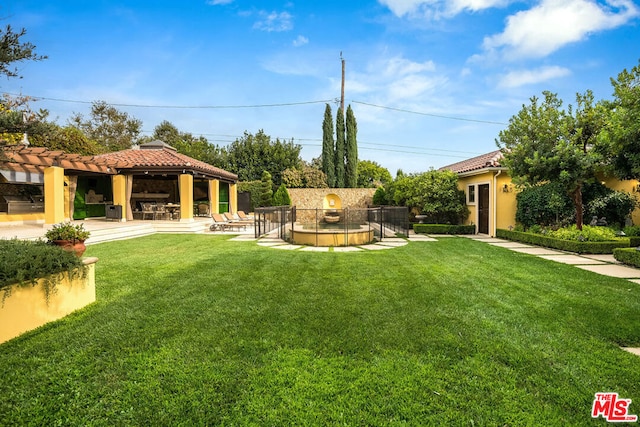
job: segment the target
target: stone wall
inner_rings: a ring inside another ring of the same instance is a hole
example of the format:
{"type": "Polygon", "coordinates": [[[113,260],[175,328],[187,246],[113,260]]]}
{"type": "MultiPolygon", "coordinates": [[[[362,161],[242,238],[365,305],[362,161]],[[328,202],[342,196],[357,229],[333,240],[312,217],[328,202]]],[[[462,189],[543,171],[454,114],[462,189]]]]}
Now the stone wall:
{"type": "Polygon", "coordinates": [[[374,188],[293,188],[288,190],[291,199],[292,205],[300,209],[322,209],[325,196],[329,194],[336,194],[341,200],[342,204],[342,208],[366,208],[372,204],[373,195],[377,189],[374,188]]]}
{"type": "Polygon", "coordinates": [[[296,206],[297,212],[297,222],[305,223],[316,221],[316,212],[311,210],[319,209],[320,220],[324,215],[324,209],[329,208],[323,204],[327,195],[334,195],[339,197],[341,205],[338,210],[341,222],[359,223],[363,223],[367,220],[367,215],[365,211],[358,212],[357,209],[365,209],[371,205],[376,188],[315,188],[311,189],[300,188],[288,189],[292,206],[296,206]],[[345,214],[344,208],[354,209],[348,214],[348,218],[344,218],[345,214]]]}

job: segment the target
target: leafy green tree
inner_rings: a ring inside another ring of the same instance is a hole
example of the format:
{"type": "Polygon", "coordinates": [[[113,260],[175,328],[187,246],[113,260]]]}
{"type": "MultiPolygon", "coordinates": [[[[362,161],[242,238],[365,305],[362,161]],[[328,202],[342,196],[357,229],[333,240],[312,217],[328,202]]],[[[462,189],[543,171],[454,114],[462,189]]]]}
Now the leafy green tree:
{"type": "Polygon", "coordinates": [[[48,58],[45,56],[39,55],[34,52],[35,46],[31,43],[21,41],[21,37],[27,34],[24,28],[15,33],[9,24],[4,29],[0,29],[0,74],[9,77],[17,77],[22,78],[19,74],[19,69],[13,64],[28,61],[39,61],[48,58]]]}
{"type": "Polygon", "coordinates": [[[392,178],[390,172],[376,162],[367,160],[362,160],[358,162],[358,169],[357,167],[358,175],[357,186],[361,188],[374,188],[388,183],[392,181],[392,178]]]}
{"type": "Polygon", "coordinates": [[[629,71],[625,69],[617,75],[617,79],[610,79],[614,89],[614,100],[608,105],[610,109],[607,126],[603,129],[601,140],[612,159],[610,165],[615,175],[621,179],[640,179],[640,60],[638,64],[629,71]]]}
{"type": "Polygon", "coordinates": [[[131,148],[138,143],[140,137],[142,122],[138,119],[130,117],[128,113],[119,111],[119,110],[103,101],[95,101],[92,105],[89,118],[85,119],[83,115],[79,113],[75,113],[69,121],[69,124],[79,129],[88,137],[104,147],[105,151],[109,152],[122,150],[131,148]]]}
{"type": "Polygon", "coordinates": [[[287,189],[285,185],[281,184],[276,191],[273,196],[273,202],[274,206],[291,206],[291,199],[287,189]]]}
{"type": "Polygon", "coordinates": [[[372,201],[374,206],[381,206],[387,204],[387,197],[386,192],[383,186],[379,186],[376,190],[373,196],[373,200],[372,201]]]}
{"type": "Polygon", "coordinates": [[[392,202],[398,205],[403,205],[417,210],[422,214],[427,216],[427,222],[433,223],[452,224],[460,224],[468,217],[469,213],[466,203],[464,191],[458,189],[458,176],[450,171],[441,171],[431,170],[423,173],[399,176],[394,182],[389,185],[391,189],[390,194],[393,198],[392,202]]]}
{"type": "Polygon", "coordinates": [[[279,186],[282,182],[282,172],[288,168],[300,168],[301,164],[300,156],[301,146],[292,141],[271,140],[270,136],[266,135],[263,130],[259,130],[255,135],[245,132],[243,137],[236,140],[225,149],[226,163],[225,169],[238,174],[240,180],[245,181],[260,179],[264,171],[268,171],[272,177],[274,183],[279,186]]]}
{"type": "Polygon", "coordinates": [[[273,188],[273,184],[271,175],[268,171],[264,171],[261,176],[261,180],[262,186],[261,184],[260,201],[260,207],[267,207],[272,206],[273,188]]]}
{"type": "Polygon", "coordinates": [[[289,188],[303,188],[304,186],[302,171],[298,169],[294,168],[286,168],[282,173],[282,184],[289,188]]]}
{"type": "Polygon", "coordinates": [[[346,119],[346,143],[345,158],[346,162],[345,167],[345,183],[348,188],[356,188],[358,183],[358,159],[357,136],[357,123],[351,106],[347,106],[346,119]]]}
{"type": "Polygon", "coordinates": [[[333,134],[333,124],[331,106],[327,103],[326,105],[323,123],[323,135],[322,158],[322,170],[326,176],[327,184],[331,187],[335,187],[335,146],[333,134]]]}
{"type": "Polygon", "coordinates": [[[582,189],[585,183],[593,179],[597,170],[602,163],[602,156],[593,148],[599,133],[604,123],[604,110],[601,105],[594,105],[593,94],[589,91],[576,97],[577,105],[575,111],[570,105],[567,111],[562,109],[562,101],[553,93],[546,91],[541,103],[537,97],[532,97],[530,105],[524,105],[520,112],[511,118],[507,128],[499,133],[499,138],[496,142],[505,155],[504,163],[509,169],[514,182],[519,185],[534,185],[544,182],[558,182],[572,200],[576,210],[576,226],[581,230],[583,222],[583,210],[582,189]]]}
{"type": "Polygon", "coordinates": [[[154,140],[157,139],[166,143],[175,148],[180,153],[215,166],[223,168],[226,166],[226,158],[224,150],[216,145],[210,143],[204,136],[196,137],[189,133],[179,131],[175,125],[165,120],[156,127],[152,136],[144,139],[154,140]]]}
{"type": "Polygon", "coordinates": [[[282,172],[282,183],[288,188],[327,188],[326,177],[322,171],[304,162],[302,169],[289,168],[282,172]]]}
{"type": "Polygon", "coordinates": [[[335,188],[345,188],[345,130],[344,111],[340,107],[337,112],[336,127],[336,146],[334,164],[335,162],[335,188]]]}

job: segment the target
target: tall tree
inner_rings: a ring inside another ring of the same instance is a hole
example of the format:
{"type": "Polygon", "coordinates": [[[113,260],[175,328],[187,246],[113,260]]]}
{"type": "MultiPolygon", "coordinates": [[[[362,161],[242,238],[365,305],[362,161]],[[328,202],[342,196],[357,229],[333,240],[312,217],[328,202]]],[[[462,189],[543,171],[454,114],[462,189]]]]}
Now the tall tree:
{"type": "Polygon", "coordinates": [[[243,137],[235,141],[226,148],[226,157],[227,161],[225,169],[238,174],[240,181],[260,180],[263,171],[268,171],[272,177],[274,183],[278,187],[282,182],[282,172],[288,168],[301,168],[300,152],[302,147],[291,140],[287,142],[278,139],[274,141],[260,129],[255,135],[245,132],[243,137]]]}
{"type": "Polygon", "coordinates": [[[4,75],[7,77],[17,77],[22,78],[19,74],[19,69],[12,64],[16,63],[20,63],[24,61],[38,61],[48,58],[45,56],[39,55],[34,52],[35,46],[31,43],[19,40],[27,33],[24,28],[17,32],[14,32],[11,26],[7,25],[5,29],[0,29],[0,75],[4,75]]]}
{"type": "Polygon", "coordinates": [[[322,158],[322,170],[325,174],[329,187],[335,187],[335,144],[333,134],[333,124],[331,106],[327,103],[326,105],[323,123],[323,135],[322,158]]]}
{"type": "Polygon", "coordinates": [[[358,173],[357,186],[361,188],[375,188],[381,185],[385,185],[391,182],[392,178],[390,172],[376,162],[367,160],[358,161],[358,173]]]}
{"type": "Polygon", "coordinates": [[[346,130],[345,169],[345,185],[349,188],[357,188],[358,173],[357,169],[358,165],[357,133],[357,123],[351,106],[347,106],[346,119],[346,130]]]}
{"type": "Polygon", "coordinates": [[[640,179],[640,62],[630,71],[624,70],[618,74],[617,79],[610,79],[614,89],[614,100],[609,104],[610,110],[608,123],[602,133],[601,141],[605,143],[606,149],[612,157],[611,165],[614,173],[619,179],[640,179]]]}
{"type": "Polygon", "coordinates": [[[583,211],[582,190],[584,183],[593,179],[602,159],[597,150],[593,149],[602,124],[602,107],[594,104],[592,92],[589,91],[582,95],[578,94],[575,112],[570,105],[567,111],[562,109],[562,101],[552,92],[543,92],[544,98],[540,103],[537,97],[531,98],[531,104],[523,107],[519,113],[511,118],[507,128],[499,133],[499,138],[496,142],[505,155],[504,162],[509,169],[514,182],[520,185],[533,185],[545,182],[558,182],[573,201],[576,211],[576,227],[582,230],[583,220],[583,211]]]}
{"type": "Polygon", "coordinates": [[[342,108],[339,108],[337,112],[336,125],[336,146],[334,164],[335,162],[335,188],[345,188],[345,127],[344,112],[342,108]]]}
{"type": "Polygon", "coordinates": [[[130,148],[138,142],[141,133],[142,121],[136,118],[130,117],[128,113],[119,111],[119,110],[103,101],[95,101],[92,105],[89,119],[85,119],[83,115],[79,113],[75,113],[69,121],[69,124],[76,127],[86,134],[88,137],[104,147],[107,152],[118,151],[130,148]]]}

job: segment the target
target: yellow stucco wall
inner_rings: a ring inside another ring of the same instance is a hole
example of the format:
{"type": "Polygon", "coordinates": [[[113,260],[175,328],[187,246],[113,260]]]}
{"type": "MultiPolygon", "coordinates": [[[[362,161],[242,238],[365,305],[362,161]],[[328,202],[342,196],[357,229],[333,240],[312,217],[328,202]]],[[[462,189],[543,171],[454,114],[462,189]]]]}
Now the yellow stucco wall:
{"type": "MultiPolygon", "coordinates": [[[[86,258],[84,261],[87,269],[86,276],[70,280],[67,273],[56,275],[56,292],[49,296],[49,301],[46,300],[42,281],[35,286],[23,286],[13,285],[9,293],[0,306],[0,343],[7,341],[23,333],[55,320],[62,318],[70,313],[91,303],[96,300],[95,277],[95,263],[98,258],[86,258]]],[[[0,291],[1,297],[4,291],[0,291]]]]}
{"type": "MultiPolygon", "coordinates": [[[[621,191],[625,191],[632,194],[637,196],[640,200],[640,196],[637,191],[639,188],[640,182],[637,180],[619,180],[613,177],[601,176],[599,178],[604,185],[614,190],[621,191]]],[[[636,208],[632,213],[632,220],[634,225],[640,225],[640,208],[636,208]]],[[[588,224],[588,219],[585,218],[585,220],[588,224]]]]}
{"type": "Polygon", "coordinates": [[[213,179],[209,181],[209,188],[210,208],[212,213],[216,214],[220,213],[219,204],[220,200],[219,185],[220,184],[219,180],[213,179]]]}
{"type": "Polygon", "coordinates": [[[236,213],[238,209],[237,185],[238,184],[229,184],[229,204],[230,212],[232,213],[236,213]]]}

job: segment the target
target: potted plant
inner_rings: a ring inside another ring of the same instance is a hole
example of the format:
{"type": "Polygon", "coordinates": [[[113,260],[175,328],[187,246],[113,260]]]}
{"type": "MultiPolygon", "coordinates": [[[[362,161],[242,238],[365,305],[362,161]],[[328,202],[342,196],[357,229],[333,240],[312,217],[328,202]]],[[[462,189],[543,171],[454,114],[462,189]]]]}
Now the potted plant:
{"type": "Polygon", "coordinates": [[[74,251],[80,258],[86,249],[84,242],[90,236],[90,232],[84,229],[84,224],[73,224],[70,222],[62,222],[64,223],[55,224],[45,233],[45,237],[52,243],[59,246],[68,251],[74,251]]]}

